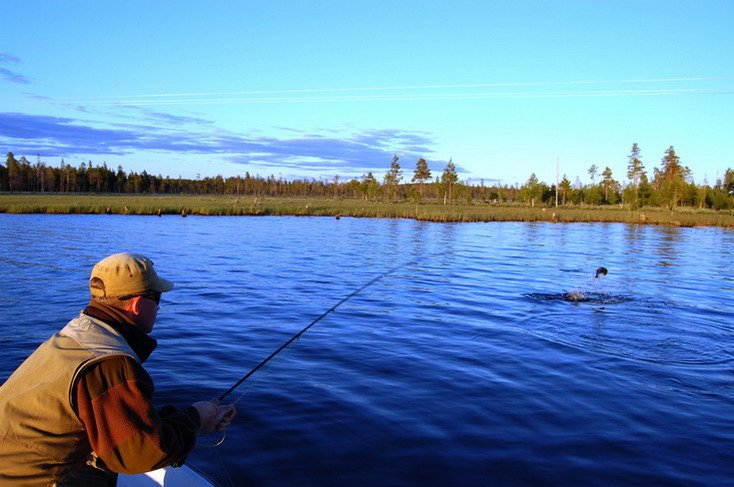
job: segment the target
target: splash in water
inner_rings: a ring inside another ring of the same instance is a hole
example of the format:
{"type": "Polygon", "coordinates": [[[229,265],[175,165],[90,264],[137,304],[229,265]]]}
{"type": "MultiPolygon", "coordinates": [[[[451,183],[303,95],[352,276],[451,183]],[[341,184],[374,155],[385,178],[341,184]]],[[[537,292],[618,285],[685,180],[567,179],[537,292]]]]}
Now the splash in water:
{"type": "Polygon", "coordinates": [[[575,303],[617,304],[634,301],[634,297],[626,295],[622,295],[594,292],[583,293],[576,291],[568,293],[529,293],[524,295],[533,301],[538,302],[559,301],[563,301],[575,303]]]}
{"type": "MultiPolygon", "coordinates": [[[[575,290],[570,292],[560,293],[529,293],[526,296],[535,301],[541,302],[548,301],[565,301],[575,303],[582,303],[615,304],[634,300],[631,296],[615,295],[597,291],[575,290]]],[[[604,267],[600,267],[595,270],[594,279],[597,279],[608,274],[608,269],[604,267]]],[[[597,283],[592,281],[590,283],[597,287],[597,283]]]]}
{"type": "MultiPolygon", "coordinates": [[[[584,292],[576,290],[568,293],[563,294],[563,300],[573,302],[586,302],[591,301],[593,295],[600,295],[600,293],[596,293],[584,292]]],[[[597,268],[594,275],[594,279],[598,279],[600,276],[604,276],[608,274],[608,270],[603,266],[597,268]]]]}

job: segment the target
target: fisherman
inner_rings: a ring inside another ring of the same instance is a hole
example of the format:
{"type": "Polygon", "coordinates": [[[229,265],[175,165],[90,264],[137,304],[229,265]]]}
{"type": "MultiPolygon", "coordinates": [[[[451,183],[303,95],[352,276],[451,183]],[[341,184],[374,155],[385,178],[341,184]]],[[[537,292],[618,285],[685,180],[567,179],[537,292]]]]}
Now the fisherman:
{"type": "Polygon", "coordinates": [[[201,401],[181,410],[169,405],[157,411],[151,404],[154,388],[151,378],[141,365],[156,347],[156,340],[149,336],[157,317],[161,294],[173,289],[173,283],[158,276],[150,259],[137,254],[119,253],[107,257],[94,266],[90,279],[91,301],[84,311],[48,340],[39,346],[0,388],[0,486],[89,486],[116,485],[117,473],[140,473],[171,465],[181,465],[196,443],[196,434],[225,430],[235,415],[234,406],[220,406],[213,402],[201,401]]]}

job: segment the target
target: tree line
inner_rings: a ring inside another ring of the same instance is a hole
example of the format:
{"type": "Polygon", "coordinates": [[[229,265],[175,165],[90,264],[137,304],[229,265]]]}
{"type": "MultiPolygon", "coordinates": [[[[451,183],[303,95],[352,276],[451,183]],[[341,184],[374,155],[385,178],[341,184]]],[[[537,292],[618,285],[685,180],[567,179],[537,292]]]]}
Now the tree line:
{"type": "Polygon", "coordinates": [[[550,186],[538,181],[534,173],[522,187],[520,199],[533,205],[537,200],[549,205],[555,198],[555,204],[564,205],[568,204],[609,205],[621,204],[633,208],[645,206],[675,208],[680,206],[717,209],[734,209],[734,169],[726,169],[723,176],[710,185],[706,179],[699,186],[694,182],[691,169],[683,165],[673,146],[666,149],[658,167],[654,167],[651,179],[641,158],[641,151],[637,143],[633,143],[627,163],[626,181],[618,181],[609,166],[601,170],[596,164],[592,164],[587,171],[591,181],[591,185],[583,185],[576,177],[576,182],[572,184],[565,174],[557,185],[550,186]]]}
{"type": "Polygon", "coordinates": [[[105,163],[96,166],[91,160],[76,167],[62,161],[59,166],[48,165],[39,159],[33,164],[23,156],[17,159],[12,152],[7,152],[6,165],[0,164],[0,191],[15,192],[170,194],[281,196],[356,198],[374,200],[482,204],[516,204],[552,206],[581,205],[625,205],[632,208],[647,206],[675,207],[680,206],[720,209],[734,209],[734,170],[728,169],[712,186],[706,181],[698,185],[693,182],[691,170],[682,164],[673,147],[669,147],[650,177],[642,160],[639,146],[635,142],[628,158],[625,181],[616,180],[609,166],[602,170],[594,163],[588,168],[591,184],[582,184],[578,176],[573,184],[566,175],[556,184],[545,184],[533,173],[523,185],[498,185],[488,186],[459,181],[456,166],[451,159],[439,174],[434,175],[424,157],[417,160],[408,180],[396,154],[382,179],[370,171],[361,177],[343,180],[338,175],[330,179],[288,179],[246,174],[224,178],[220,175],[194,179],[156,175],[146,172],[126,172],[120,165],[114,170],[105,163]]]}

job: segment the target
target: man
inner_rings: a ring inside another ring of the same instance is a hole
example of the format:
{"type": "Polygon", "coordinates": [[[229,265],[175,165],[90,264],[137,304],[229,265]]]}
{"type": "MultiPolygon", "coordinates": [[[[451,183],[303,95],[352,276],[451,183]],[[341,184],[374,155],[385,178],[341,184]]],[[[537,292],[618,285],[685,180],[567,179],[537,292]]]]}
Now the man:
{"type": "Polygon", "coordinates": [[[157,412],[151,403],[154,387],[150,377],[141,365],[156,347],[156,341],[149,336],[157,317],[161,294],[173,289],[173,283],[158,276],[150,259],[137,254],[119,253],[105,258],[94,266],[90,280],[91,301],[85,310],[51,338],[39,346],[0,388],[0,485],[17,486],[57,485],[61,486],[115,485],[118,473],[139,473],[171,465],[181,465],[196,443],[195,434],[225,429],[235,415],[234,406],[221,406],[209,401],[197,402],[182,411],[168,405],[157,412]]]}

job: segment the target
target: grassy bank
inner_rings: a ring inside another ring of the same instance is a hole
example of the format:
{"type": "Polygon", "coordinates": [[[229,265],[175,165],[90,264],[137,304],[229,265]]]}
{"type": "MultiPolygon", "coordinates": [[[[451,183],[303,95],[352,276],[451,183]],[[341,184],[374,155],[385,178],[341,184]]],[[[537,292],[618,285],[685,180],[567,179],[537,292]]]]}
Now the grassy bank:
{"type": "Polygon", "coordinates": [[[223,196],[153,195],[33,194],[7,194],[0,194],[0,212],[11,213],[78,214],[180,215],[184,212],[189,215],[269,215],[336,216],[403,218],[443,222],[511,221],[584,222],[614,222],[652,224],[676,226],[709,226],[734,227],[734,211],[695,210],[690,208],[671,210],[657,208],[633,210],[617,207],[571,207],[549,208],[513,206],[419,204],[407,202],[394,203],[347,199],[309,198],[266,198],[223,196]]]}

